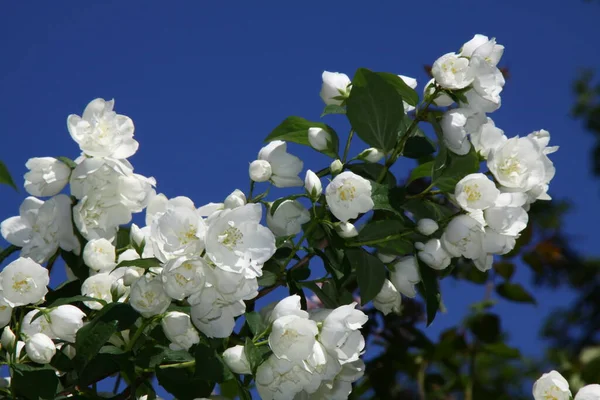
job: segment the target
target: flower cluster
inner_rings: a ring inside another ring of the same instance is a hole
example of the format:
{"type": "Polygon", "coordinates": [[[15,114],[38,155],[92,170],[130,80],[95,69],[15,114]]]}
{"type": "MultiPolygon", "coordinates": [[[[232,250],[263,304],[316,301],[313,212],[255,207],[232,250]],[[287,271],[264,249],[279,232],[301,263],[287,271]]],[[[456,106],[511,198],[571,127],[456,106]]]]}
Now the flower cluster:
{"type": "MultiPolygon", "coordinates": [[[[570,400],[573,398],[570,390],[568,381],[558,372],[553,370],[553,371],[544,374],[533,384],[533,392],[534,400],[545,400],[549,399],[558,400],[570,400]]],[[[591,384],[580,388],[573,400],[595,400],[600,399],[600,385],[596,384],[591,384]]]]}
{"type": "MultiPolygon", "coordinates": [[[[263,309],[261,313],[269,328],[268,340],[257,344],[267,344],[272,352],[268,359],[257,368],[256,375],[257,388],[262,399],[347,399],[352,389],[352,383],[360,378],[364,373],[364,364],[359,357],[365,346],[365,341],[359,330],[368,318],[362,311],[355,309],[356,303],[342,306],[335,309],[315,309],[309,313],[301,309],[299,296],[295,295],[286,298],[263,309]]],[[[242,345],[225,350],[224,360],[234,372],[245,374],[252,373],[242,345]]]]}

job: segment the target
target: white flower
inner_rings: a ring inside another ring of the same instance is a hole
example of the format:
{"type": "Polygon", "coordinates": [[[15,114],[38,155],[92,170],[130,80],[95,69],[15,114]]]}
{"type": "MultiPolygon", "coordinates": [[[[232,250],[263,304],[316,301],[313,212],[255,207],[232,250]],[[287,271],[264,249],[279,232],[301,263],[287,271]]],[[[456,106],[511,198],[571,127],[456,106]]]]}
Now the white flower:
{"type": "MultiPolygon", "coordinates": [[[[88,277],[83,283],[81,289],[82,295],[106,301],[108,303],[112,302],[111,286],[115,282],[116,278],[114,276],[107,273],[101,273],[88,277]]],[[[103,307],[101,303],[94,301],[85,301],[84,304],[91,309],[99,310],[103,307]]]]}
{"type": "Polygon", "coordinates": [[[277,318],[273,323],[272,330],[269,336],[269,345],[273,352],[276,356],[293,362],[298,362],[307,358],[312,352],[315,341],[315,337],[319,332],[315,321],[294,315],[288,315],[277,318]]]}
{"type": "Polygon", "coordinates": [[[300,296],[296,295],[291,295],[274,304],[272,309],[268,315],[264,317],[270,324],[277,319],[284,316],[294,315],[303,318],[308,318],[309,314],[305,311],[301,309],[301,300],[300,296]]]}
{"type": "Polygon", "coordinates": [[[484,213],[485,220],[488,226],[499,234],[513,236],[517,236],[522,230],[526,228],[528,221],[528,213],[521,207],[493,207],[485,210],[484,213]]]}
{"type": "Polygon", "coordinates": [[[380,161],[384,156],[384,152],[380,151],[379,149],[373,148],[368,148],[360,153],[357,158],[366,161],[370,163],[376,163],[380,161]]]}
{"type": "Polygon", "coordinates": [[[302,204],[295,200],[285,200],[279,204],[273,215],[268,210],[266,219],[269,229],[277,236],[289,236],[298,234],[302,229],[302,225],[310,221],[310,214],[306,208],[302,204]]]}
{"type": "Polygon", "coordinates": [[[556,371],[552,371],[543,375],[533,384],[533,392],[534,400],[545,400],[549,399],[558,400],[571,400],[571,393],[569,389],[569,385],[565,378],[561,374],[556,371]]]}
{"type": "Polygon", "coordinates": [[[123,274],[123,285],[126,286],[130,286],[136,281],[143,275],[143,269],[140,274],[140,271],[136,268],[132,267],[130,268],[126,268],[125,272],[123,274]]]}
{"type": "Polygon", "coordinates": [[[362,311],[354,309],[357,303],[341,306],[335,309],[324,319],[322,327],[318,337],[319,342],[327,349],[337,356],[341,364],[352,362],[358,359],[363,350],[365,345],[365,341],[359,329],[367,322],[368,318],[362,311]]]}
{"type": "Polygon", "coordinates": [[[390,280],[399,292],[408,297],[414,298],[416,295],[415,285],[421,281],[420,275],[418,269],[417,262],[414,256],[407,256],[400,259],[394,264],[394,268],[390,275],[390,280]]]}
{"type": "Polygon", "coordinates": [[[494,66],[497,65],[503,54],[504,46],[495,44],[497,43],[494,38],[490,40],[486,35],[476,34],[474,37],[463,45],[460,54],[461,56],[468,57],[479,54],[481,56],[489,63],[494,66]]]}
{"type": "MultiPolygon", "coordinates": [[[[433,100],[433,104],[439,107],[446,107],[452,105],[454,101],[450,96],[442,91],[440,91],[433,100]]],[[[423,94],[423,97],[428,98],[432,96],[435,91],[435,79],[432,78],[425,86],[423,94]]]]}
{"type": "Polygon", "coordinates": [[[2,346],[2,348],[7,350],[12,351],[16,341],[16,336],[9,326],[5,326],[3,330],[0,338],[0,342],[2,346]]]}
{"type": "MultiPolygon", "coordinates": [[[[417,80],[414,78],[402,75],[398,75],[406,85],[413,89],[417,88],[417,80]]],[[[410,105],[405,101],[403,101],[404,108],[404,112],[407,113],[414,110],[415,106],[410,105]]]]}
{"type": "Polygon", "coordinates": [[[312,379],[311,374],[300,363],[293,363],[287,360],[277,358],[274,354],[258,367],[255,378],[256,386],[261,399],[266,400],[286,400],[293,399],[296,394],[302,391],[304,387],[310,384],[312,379]]]}
{"type": "Polygon", "coordinates": [[[247,358],[244,350],[244,346],[240,345],[236,345],[225,350],[222,356],[225,363],[229,368],[233,372],[237,374],[251,374],[251,370],[249,362],[247,358]]]}
{"type": "Polygon", "coordinates": [[[487,117],[487,122],[481,125],[477,131],[471,133],[471,142],[476,151],[485,159],[487,159],[489,152],[502,145],[507,139],[502,130],[496,127],[492,119],[487,117]]]}
{"type": "Polygon", "coordinates": [[[311,146],[315,149],[319,151],[327,150],[330,146],[331,140],[331,134],[327,131],[319,127],[312,127],[308,129],[308,139],[311,146]]]}
{"type": "Polygon", "coordinates": [[[239,207],[245,205],[247,201],[245,194],[240,190],[239,189],[235,189],[225,200],[223,204],[225,208],[231,209],[239,207]]]}
{"type": "Polygon", "coordinates": [[[482,245],[484,228],[478,221],[467,215],[458,215],[453,218],[447,226],[441,238],[441,241],[444,248],[451,256],[458,257],[462,256],[474,260],[482,256],[483,250],[482,245]]]}
{"type": "Polygon", "coordinates": [[[440,123],[443,133],[444,142],[449,150],[459,155],[464,155],[468,153],[471,147],[471,144],[468,139],[468,134],[477,131],[481,125],[485,122],[485,115],[466,108],[457,108],[448,111],[444,114],[440,123]]]}
{"type": "MultiPolygon", "coordinates": [[[[51,310],[47,315],[50,325],[50,330],[54,333],[55,337],[66,342],[75,343],[76,335],[77,331],[83,326],[83,319],[86,315],[78,308],[72,305],[61,305],[51,310]]],[[[45,318],[44,316],[39,318],[45,318]]]]}
{"type": "Polygon", "coordinates": [[[308,393],[313,393],[317,391],[323,381],[330,381],[336,378],[342,369],[342,366],[338,360],[333,357],[321,343],[315,342],[312,353],[303,363],[311,374],[312,379],[308,384],[304,386],[304,390],[308,393]]]}
{"type": "Polygon", "coordinates": [[[199,343],[200,338],[198,333],[191,323],[190,316],[184,313],[172,311],[174,312],[168,312],[161,320],[161,325],[166,336],[172,343],[168,346],[173,350],[188,350],[193,345],[199,343]]]}
{"type": "Polygon", "coordinates": [[[340,237],[345,238],[350,238],[358,236],[358,232],[356,228],[352,223],[346,222],[340,222],[340,223],[336,225],[336,231],[340,237]]]}
{"type": "Polygon", "coordinates": [[[33,361],[40,364],[45,364],[49,363],[56,352],[56,348],[54,342],[49,337],[42,333],[36,333],[27,339],[25,346],[26,351],[29,358],[33,361]]]}
{"type": "Polygon", "coordinates": [[[191,319],[197,329],[209,337],[225,338],[232,334],[235,324],[235,317],[245,313],[245,304],[241,299],[235,301],[227,299],[213,287],[206,287],[198,296],[194,296],[194,302],[191,309],[191,319]]]}
{"type": "Polygon", "coordinates": [[[33,196],[44,197],[57,195],[67,184],[72,170],[64,163],[52,157],[41,157],[29,159],[25,165],[30,170],[24,175],[25,182],[24,186],[26,191],[33,196]]]}
{"type": "Polygon", "coordinates": [[[140,256],[135,249],[128,249],[123,252],[117,257],[117,265],[124,261],[131,261],[140,259],[140,256]]]}
{"type": "Polygon", "coordinates": [[[344,100],[336,99],[336,97],[340,97],[347,98],[349,94],[351,81],[346,74],[335,72],[323,71],[322,78],[323,81],[320,95],[325,104],[330,105],[341,105],[344,100]]]}
{"type": "Polygon", "coordinates": [[[143,317],[148,318],[163,313],[167,309],[171,302],[171,300],[164,290],[160,278],[146,275],[139,279],[131,286],[130,299],[130,303],[133,308],[140,313],[143,317]]]}
{"type": "Polygon", "coordinates": [[[131,212],[126,206],[121,203],[116,203],[100,196],[96,196],[92,195],[83,197],[73,209],[73,219],[78,230],[87,240],[102,238],[112,241],[114,238],[120,225],[127,224],[132,219],[131,212]]]}
{"type": "Polygon", "coordinates": [[[484,210],[494,205],[500,193],[493,182],[485,174],[479,173],[474,173],[466,176],[456,184],[454,194],[457,202],[466,211],[484,210]]]}
{"type": "Polygon", "coordinates": [[[596,384],[593,384],[582,387],[577,393],[574,400],[600,400],[600,385],[596,384]]]}
{"type": "Polygon", "coordinates": [[[336,159],[330,164],[330,168],[331,174],[335,176],[343,170],[343,165],[341,161],[342,160],[336,159]]]}
{"type": "Polygon", "coordinates": [[[400,294],[395,287],[390,281],[386,279],[380,291],[377,296],[373,300],[373,305],[376,309],[380,311],[385,315],[389,314],[391,312],[400,313],[401,307],[401,298],[400,294]]]}
{"type": "Polygon", "coordinates": [[[3,237],[10,243],[21,248],[21,256],[30,258],[39,263],[43,263],[49,260],[59,247],[67,251],[79,252],[80,245],[73,231],[71,219],[71,200],[65,195],[58,195],[44,202],[34,197],[28,197],[24,200],[19,209],[19,216],[12,217],[5,220],[0,224],[0,229],[3,237]]]}
{"type": "Polygon", "coordinates": [[[554,173],[554,168],[551,162],[543,151],[544,149],[535,138],[529,136],[527,137],[514,137],[508,140],[498,147],[490,152],[488,156],[488,167],[498,182],[510,191],[526,192],[535,188],[546,184],[550,180],[554,173]]]}
{"type": "Polygon", "coordinates": [[[310,197],[313,201],[319,198],[323,192],[322,185],[320,178],[311,170],[307,170],[305,178],[305,184],[304,186],[306,191],[310,197]]]}
{"type": "Polygon", "coordinates": [[[13,307],[9,304],[0,296],[0,327],[3,327],[9,324],[10,320],[11,320],[13,307]]]}
{"type": "Polygon", "coordinates": [[[13,307],[31,304],[35,304],[43,300],[48,291],[49,277],[48,270],[30,259],[21,257],[6,266],[0,273],[0,283],[2,290],[2,294],[6,303],[13,307]]]}
{"type": "Polygon", "coordinates": [[[266,182],[271,178],[272,174],[272,170],[271,165],[268,161],[262,160],[255,160],[250,164],[249,169],[249,175],[252,181],[257,182],[266,182]]]}
{"type": "Polygon", "coordinates": [[[204,221],[201,217],[196,209],[192,200],[186,197],[181,196],[168,200],[163,213],[158,212],[155,214],[150,226],[151,233],[150,240],[152,242],[154,255],[163,262],[185,255],[199,255],[204,248],[203,238],[206,228],[204,221]]]}
{"type": "Polygon", "coordinates": [[[483,112],[492,112],[498,109],[501,104],[500,94],[503,88],[505,81],[502,72],[495,66],[487,62],[485,58],[481,57],[477,49],[470,62],[471,68],[474,78],[473,87],[469,92],[473,92],[484,101],[471,102],[472,97],[467,96],[470,108],[478,109],[483,112]]]}
{"type": "Polygon", "coordinates": [[[21,326],[21,334],[25,339],[32,336],[37,333],[42,333],[51,338],[57,338],[51,328],[50,319],[48,315],[48,309],[42,308],[38,310],[32,310],[27,313],[24,317],[21,326]],[[34,317],[41,312],[42,314],[34,320],[34,317]]]}
{"type": "Polygon", "coordinates": [[[418,220],[417,224],[417,228],[416,228],[418,232],[426,236],[432,235],[434,233],[439,229],[439,226],[436,221],[433,220],[428,218],[425,218],[418,220]]]}
{"type": "Polygon", "coordinates": [[[450,265],[451,257],[443,247],[439,239],[433,238],[428,241],[424,244],[419,242],[415,243],[415,247],[419,250],[418,258],[432,268],[439,270],[445,269],[450,265]]]}
{"type": "Polygon", "coordinates": [[[346,171],[336,176],[326,188],[326,200],[333,215],[341,221],[346,222],[350,219],[356,218],[359,214],[368,212],[373,208],[374,204],[371,198],[371,183],[362,177],[349,171],[346,171]]]}
{"type": "Polygon", "coordinates": [[[433,65],[431,72],[437,83],[445,89],[462,89],[473,83],[473,78],[468,59],[466,58],[460,57],[454,53],[447,53],[436,60],[433,65]]]}
{"type": "Polygon", "coordinates": [[[384,263],[390,263],[396,260],[397,256],[393,255],[390,255],[378,252],[377,255],[378,259],[384,263]]]}
{"type": "Polygon", "coordinates": [[[224,210],[211,221],[206,234],[206,252],[211,261],[218,267],[226,271],[245,274],[249,278],[253,278],[261,275],[260,267],[276,252],[275,238],[270,230],[260,224],[262,209],[260,204],[248,204],[232,210],[224,210]]]}
{"type": "Polygon", "coordinates": [[[164,290],[172,299],[181,300],[190,295],[203,289],[205,282],[205,277],[204,270],[209,268],[206,262],[200,258],[181,257],[168,261],[164,266],[161,275],[164,290]]]}
{"type": "Polygon", "coordinates": [[[134,127],[132,120],[127,116],[116,114],[113,110],[114,104],[114,100],[108,101],[99,98],[90,102],[85,109],[82,116],[74,115],[70,115],[67,120],[68,128],[72,138],[79,144],[80,148],[85,154],[95,157],[112,157],[118,159],[124,159],[130,157],[137,151],[139,144],[133,139],[134,127]]]}
{"type": "Polygon", "coordinates": [[[83,251],[83,260],[88,267],[99,272],[111,272],[117,265],[115,261],[116,257],[116,250],[112,243],[103,238],[98,239],[93,239],[87,242],[83,251]]]}
{"type": "Polygon", "coordinates": [[[483,248],[485,253],[490,254],[497,254],[501,255],[509,253],[515,247],[516,243],[516,236],[503,235],[497,232],[489,227],[486,227],[483,242],[483,248]]]}
{"type": "Polygon", "coordinates": [[[261,149],[258,155],[258,160],[262,160],[267,161],[270,165],[272,173],[270,179],[275,186],[281,188],[299,186],[303,185],[302,179],[298,176],[303,167],[303,162],[296,156],[287,153],[287,145],[285,141],[276,140],[271,142],[261,149]]]}

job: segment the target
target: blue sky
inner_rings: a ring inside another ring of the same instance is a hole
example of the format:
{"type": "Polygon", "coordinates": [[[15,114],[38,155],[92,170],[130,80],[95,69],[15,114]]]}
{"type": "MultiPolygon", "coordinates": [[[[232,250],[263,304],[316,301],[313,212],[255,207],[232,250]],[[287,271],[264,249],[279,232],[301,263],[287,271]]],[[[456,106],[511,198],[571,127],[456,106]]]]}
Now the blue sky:
{"type": "MultiPolygon", "coordinates": [[[[591,137],[568,114],[574,100],[570,86],[580,67],[600,65],[600,54],[590,45],[597,36],[598,5],[575,0],[440,1],[427,2],[365,1],[327,2],[273,2],[136,1],[4,3],[0,15],[0,47],[3,53],[0,68],[0,156],[20,182],[26,160],[35,156],[78,156],[78,149],[66,130],[66,115],[79,114],[93,97],[115,98],[117,111],[133,118],[140,149],[131,160],[138,173],[158,179],[158,190],[170,196],[189,195],[198,205],[221,200],[235,188],[248,189],[247,168],[260,148],[263,138],[286,116],[295,115],[318,120],[323,105],[318,95],[322,70],[341,71],[351,76],[356,68],[361,67],[413,76],[419,80],[419,94],[426,79],[423,67],[445,53],[457,49],[477,32],[496,37],[507,48],[501,65],[509,67],[511,76],[503,93],[503,107],[491,117],[510,136],[544,128],[552,133],[552,144],[562,147],[552,158],[558,170],[550,190],[552,197],[570,200],[575,205],[566,222],[567,232],[573,236],[575,247],[588,255],[600,255],[595,227],[600,221],[598,206],[600,183],[588,174],[591,137]]],[[[573,297],[567,291],[537,290],[538,307],[513,305],[501,301],[497,309],[511,335],[513,343],[523,348],[525,354],[540,355],[543,348],[537,338],[539,323],[552,307],[566,303],[573,297]]],[[[468,304],[483,297],[483,289],[445,282],[442,289],[449,313],[440,317],[429,333],[435,334],[464,315],[468,304]]],[[[2,188],[0,220],[15,214],[26,193],[2,188]]],[[[329,161],[305,148],[290,146],[290,151],[304,159],[306,167],[317,171],[329,161]]],[[[328,120],[344,137],[348,128],[339,117],[328,120]]],[[[402,163],[395,171],[398,178],[407,175],[412,164],[402,163]]],[[[527,284],[529,272],[521,267],[516,278],[527,284]]]]}

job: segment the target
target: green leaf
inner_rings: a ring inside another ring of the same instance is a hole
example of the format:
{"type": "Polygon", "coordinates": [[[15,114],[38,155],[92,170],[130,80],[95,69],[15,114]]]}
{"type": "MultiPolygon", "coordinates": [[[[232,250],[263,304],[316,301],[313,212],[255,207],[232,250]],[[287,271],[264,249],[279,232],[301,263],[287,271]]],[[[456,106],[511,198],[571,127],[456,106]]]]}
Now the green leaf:
{"type": "Polygon", "coordinates": [[[407,200],[401,204],[401,208],[413,214],[416,219],[430,218],[436,221],[440,221],[448,218],[455,214],[456,210],[447,205],[443,205],[430,200],[424,199],[414,198],[407,200]]]}
{"type": "Polygon", "coordinates": [[[127,226],[120,226],[117,233],[117,238],[116,249],[118,250],[123,249],[129,246],[130,244],[130,232],[131,228],[127,226]]]}
{"type": "Polygon", "coordinates": [[[254,344],[251,339],[247,338],[246,339],[244,347],[244,352],[249,363],[253,376],[256,372],[256,370],[265,360],[267,355],[270,351],[269,346],[263,346],[259,347],[254,344]]]}
{"type": "Polygon", "coordinates": [[[345,253],[347,261],[356,272],[357,281],[360,291],[361,305],[366,304],[379,294],[386,278],[386,269],[384,264],[375,256],[362,249],[354,249],[348,248],[345,253]]]}
{"type": "Polygon", "coordinates": [[[69,168],[73,170],[74,169],[78,166],[77,165],[74,161],[67,157],[63,156],[58,156],[60,157],[56,157],[56,159],[67,165],[69,168]]]}
{"type": "Polygon", "coordinates": [[[520,358],[521,356],[520,352],[517,348],[510,347],[506,344],[502,342],[498,342],[496,343],[492,343],[483,345],[482,348],[483,351],[494,355],[506,358],[520,358]]]}
{"type": "Polygon", "coordinates": [[[493,264],[493,267],[497,274],[501,276],[506,280],[509,280],[513,275],[515,271],[515,265],[511,262],[505,261],[501,261],[503,262],[497,262],[493,264]]]}
{"type": "Polygon", "coordinates": [[[373,181],[371,183],[372,188],[371,197],[374,203],[373,210],[382,210],[389,211],[396,214],[401,215],[395,207],[393,207],[391,203],[393,198],[397,199],[401,196],[403,196],[403,189],[398,187],[393,188],[386,185],[382,185],[373,181]]]}
{"type": "Polygon", "coordinates": [[[496,342],[500,339],[501,331],[500,318],[496,314],[490,313],[484,313],[486,314],[476,315],[469,318],[468,325],[471,331],[478,340],[484,343],[491,343],[496,342]]]}
{"type": "Polygon", "coordinates": [[[59,381],[54,369],[49,366],[37,367],[37,366],[21,364],[12,364],[12,377],[11,384],[17,395],[21,396],[26,399],[36,400],[41,399],[54,399],[59,385],[59,381]]]}
{"type": "Polygon", "coordinates": [[[89,268],[84,264],[82,256],[78,256],[72,253],[61,249],[60,252],[61,257],[77,278],[83,282],[89,275],[89,268]]]}
{"type": "Polygon", "coordinates": [[[337,134],[334,129],[327,125],[319,122],[312,122],[302,118],[293,116],[287,118],[281,123],[269,134],[265,140],[265,142],[270,142],[276,140],[282,140],[287,142],[291,142],[311,147],[308,137],[308,129],[312,127],[319,127],[327,131],[331,137],[330,148],[322,151],[322,153],[334,158],[338,158],[339,139],[337,134]]]}
{"type": "Polygon", "coordinates": [[[339,305],[335,298],[330,296],[324,291],[314,282],[308,282],[298,282],[298,286],[299,285],[308,289],[314,293],[323,303],[326,308],[336,309],[339,305]]]}
{"type": "Polygon", "coordinates": [[[84,366],[93,358],[98,354],[100,350],[108,340],[115,332],[127,329],[136,321],[139,315],[129,304],[119,303],[110,303],[101,309],[91,321],[80,329],[78,331],[76,335],[76,356],[75,360],[78,365],[84,366]]]}
{"type": "Polygon", "coordinates": [[[295,200],[299,198],[306,197],[306,195],[304,194],[294,194],[296,195],[292,195],[278,199],[274,202],[273,203],[269,209],[270,214],[272,217],[275,213],[277,209],[284,201],[291,200],[295,200]]]}
{"type": "Polygon", "coordinates": [[[155,258],[141,258],[143,259],[127,260],[121,261],[116,268],[123,267],[129,267],[133,266],[141,268],[148,269],[152,267],[160,267],[161,264],[159,260],[155,258]]]}
{"type": "Polygon", "coordinates": [[[12,187],[17,191],[18,191],[18,189],[13,180],[8,169],[5,164],[1,161],[0,162],[0,184],[6,184],[12,187]]]}
{"type": "Polygon", "coordinates": [[[396,87],[377,74],[361,67],[356,73],[352,83],[352,90],[347,101],[347,116],[353,128],[361,139],[370,146],[388,152],[394,149],[402,123],[404,115],[403,106],[403,100],[396,87]]]}
{"type": "Polygon", "coordinates": [[[346,109],[343,107],[339,105],[333,104],[329,104],[331,105],[326,105],[321,115],[321,118],[327,115],[334,114],[346,114],[346,109]]]}
{"type": "Polygon", "coordinates": [[[434,319],[438,311],[441,299],[439,288],[439,283],[436,275],[433,269],[421,262],[416,254],[414,257],[418,265],[421,278],[419,285],[426,303],[427,319],[427,326],[430,326],[434,319]]]}
{"type": "Polygon", "coordinates": [[[502,297],[511,301],[518,302],[536,304],[536,301],[520,284],[505,282],[496,286],[496,292],[502,297]]]}
{"type": "Polygon", "coordinates": [[[167,391],[178,399],[181,400],[193,400],[197,398],[210,397],[214,387],[214,383],[201,379],[194,375],[194,373],[188,369],[184,369],[166,368],[167,369],[156,368],[156,374],[159,384],[167,391]]]}
{"type": "Polygon", "coordinates": [[[77,302],[92,301],[100,303],[102,306],[106,306],[107,302],[101,299],[97,299],[92,297],[79,295],[75,296],[62,298],[58,298],[47,306],[48,308],[57,307],[61,305],[76,303],[77,302]]]}
{"type": "MultiPolygon", "coordinates": [[[[372,181],[376,181],[384,167],[383,165],[375,163],[359,163],[355,164],[351,164],[347,166],[349,170],[367,179],[372,181]]],[[[393,174],[387,171],[384,177],[383,183],[388,186],[392,187],[396,186],[396,179],[393,174]]]]}
{"type": "Polygon", "coordinates": [[[407,184],[412,182],[415,180],[422,178],[431,178],[433,169],[434,161],[430,161],[422,164],[413,169],[407,182],[407,184]]]}
{"type": "Polygon", "coordinates": [[[377,74],[383,78],[387,82],[394,87],[401,96],[404,101],[410,105],[415,106],[419,103],[419,97],[416,91],[408,86],[398,75],[390,73],[384,72],[378,72],[377,74]]]}
{"type": "Polygon", "coordinates": [[[263,332],[268,328],[262,317],[258,312],[247,312],[245,315],[246,322],[252,333],[255,337],[263,332]]]}
{"type": "Polygon", "coordinates": [[[412,233],[412,228],[407,226],[406,222],[395,217],[394,219],[378,220],[374,221],[372,220],[363,226],[355,240],[349,244],[350,246],[357,245],[371,246],[390,254],[401,255],[407,254],[413,252],[413,244],[410,240],[406,239],[407,234],[412,233]]]}
{"type": "Polygon", "coordinates": [[[268,260],[264,265],[262,269],[262,276],[258,277],[257,281],[259,285],[265,287],[269,287],[275,285],[279,279],[281,268],[278,262],[274,260],[268,260]]]}
{"type": "Polygon", "coordinates": [[[435,152],[435,147],[431,141],[425,136],[417,135],[413,135],[407,139],[402,152],[402,156],[413,159],[419,159],[423,157],[429,156],[435,152]]]}
{"type": "Polygon", "coordinates": [[[462,156],[452,153],[448,153],[446,163],[443,170],[434,180],[434,184],[441,190],[445,192],[454,192],[456,184],[459,181],[467,175],[479,172],[480,168],[479,156],[472,147],[468,154],[462,156]]]}
{"type": "Polygon", "coordinates": [[[195,353],[195,377],[204,380],[214,382],[222,382],[229,379],[231,377],[231,373],[214,349],[201,343],[197,345],[195,353]]]}

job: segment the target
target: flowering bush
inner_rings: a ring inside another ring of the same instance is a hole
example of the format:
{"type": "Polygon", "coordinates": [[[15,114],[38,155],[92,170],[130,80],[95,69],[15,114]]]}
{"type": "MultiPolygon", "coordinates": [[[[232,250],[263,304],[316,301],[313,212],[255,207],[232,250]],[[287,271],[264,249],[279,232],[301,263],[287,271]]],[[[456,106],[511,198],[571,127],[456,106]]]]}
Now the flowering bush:
{"type": "MultiPolygon", "coordinates": [[[[128,158],[138,150],[131,118],[114,112],[114,102],[96,98],[79,114],[67,117],[67,129],[83,153],[75,159],[45,157],[28,160],[24,187],[29,194],[16,215],[1,222],[1,234],[11,245],[0,254],[1,262],[18,250],[20,257],[2,267],[1,280],[2,359],[11,370],[10,384],[1,390],[14,398],[94,398],[95,383],[117,373],[128,386],[114,398],[156,398],[150,379],[156,376],[160,385],[181,400],[210,396],[216,384],[247,400],[254,386],[262,399],[347,399],[366,368],[361,358],[367,344],[361,330],[368,321],[368,303],[383,314],[402,313],[402,297],[424,297],[429,325],[442,305],[437,281],[469,263],[484,272],[492,267],[494,256],[510,253],[527,224],[530,205],[538,200],[548,200],[548,185],[554,175],[548,131],[542,130],[508,139],[488,115],[500,107],[504,78],[497,66],[505,49],[494,40],[478,34],[456,53],[445,54],[432,64],[432,78],[420,99],[414,78],[359,68],[352,80],[343,73],[323,72],[321,96],[326,105],[322,117],[344,114],[352,129],[344,139],[329,125],[289,116],[266,137],[267,143],[249,165],[250,191],[235,190],[224,201],[199,206],[185,196],[170,198],[156,192],[156,180],[136,173],[128,158]],[[306,145],[332,158],[331,165],[307,170],[288,144],[306,145]],[[399,182],[390,170],[401,156],[418,161],[407,182],[399,182]],[[69,280],[49,291],[49,271],[60,256],[65,263],[69,280]],[[255,311],[255,301],[281,286],[289,288],[289,296],[255,311]],[[312,280],[308,262],[316,256],[324,265],[324,276],[312,280]],[[355,135],[370,147],[351,158],[349,148],[355,135]],[[273,188],[300,188],[295,194],[271,199],[273,188]],[[145,211],[145,226],[129,225],[133,214],[145,211]],[[431,141],[423,130],[428,123],[438,139],[431,141]],[[306,292],[312,292],[319,300],[307,299],[306,292]]],[[[536,398],[558,398],[551,390],[569,392],[558,378],[543,378],[534,390],[536,398]]]]}

